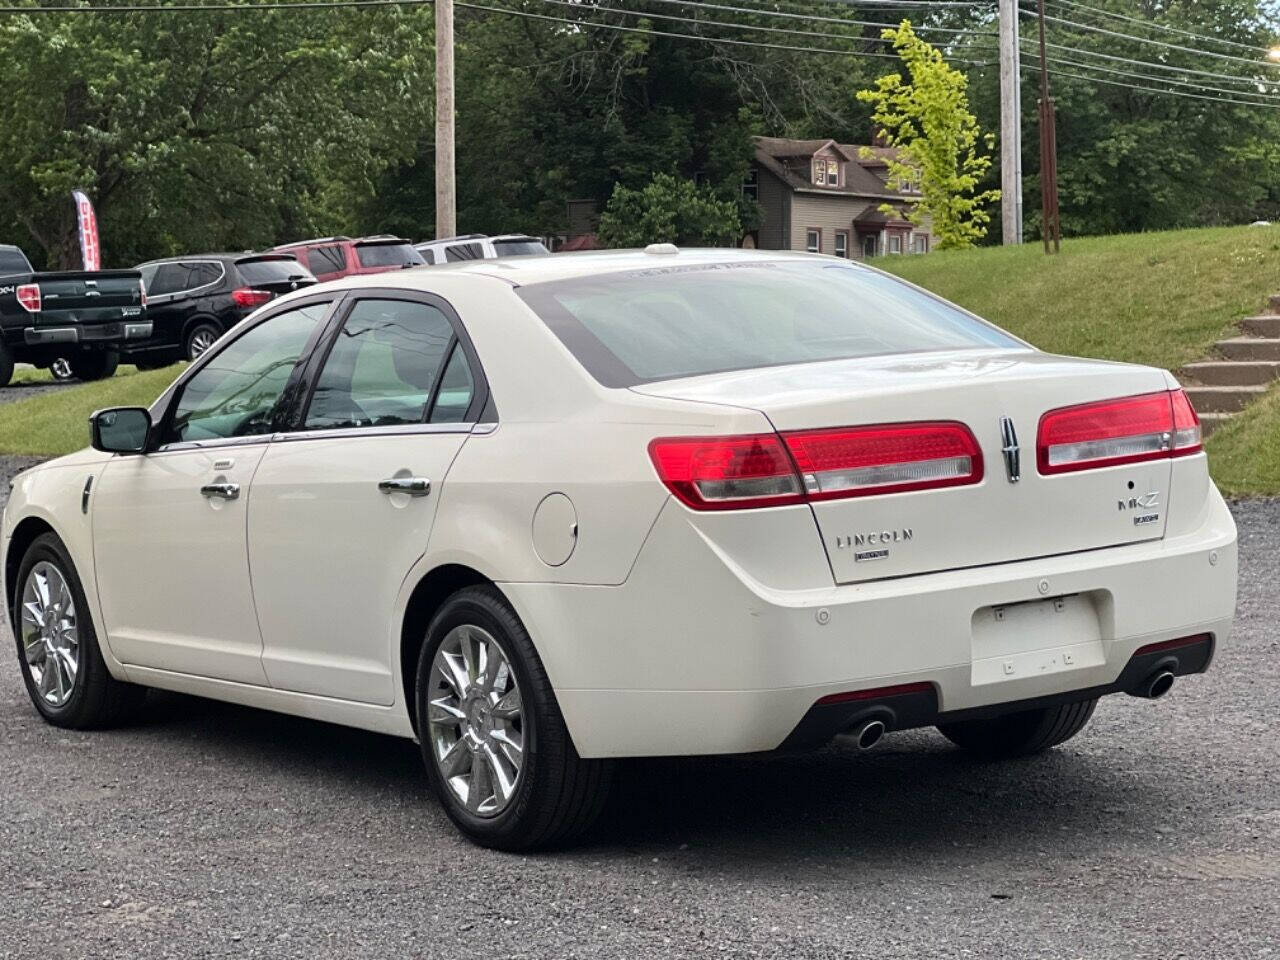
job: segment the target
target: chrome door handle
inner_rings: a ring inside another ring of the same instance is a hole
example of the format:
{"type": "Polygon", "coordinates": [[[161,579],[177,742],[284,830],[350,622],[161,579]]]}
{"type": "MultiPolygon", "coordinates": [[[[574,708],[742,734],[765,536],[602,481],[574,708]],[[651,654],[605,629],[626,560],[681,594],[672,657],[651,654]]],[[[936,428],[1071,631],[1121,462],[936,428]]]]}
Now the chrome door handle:
{"type": "Polygon", "coordinates": [[[233,500],[238,499],[240,492],[240,485],[232,483],[215,483],[205,485],[201,487],[201,494],[207,498],[216,498],[224,500],[233,500]]]}
{"type": "Polygon", "coordinates": [[[386,494],[403,493],[416,497],[426,496],[430,493],[431,485],[429,479],[420,477],[395,477],[379,481],[378,486],[379,491],[386,494]]]}

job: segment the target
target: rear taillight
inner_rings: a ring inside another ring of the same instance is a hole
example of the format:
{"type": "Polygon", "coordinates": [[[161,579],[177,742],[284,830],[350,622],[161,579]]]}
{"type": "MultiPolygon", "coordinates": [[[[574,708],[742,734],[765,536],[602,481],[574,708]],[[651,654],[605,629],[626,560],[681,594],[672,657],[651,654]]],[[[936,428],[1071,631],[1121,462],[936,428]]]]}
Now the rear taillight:
{"type": "Polygon", "coordinates": [[[648,450],[660,478],[685,505],[701,510],[753,508],[971,484],[983,479],[983,458],[970,429],[959,423],[941,422],[842,428],[744,436],[663,438],[652,442],[648,450]]]}
{"type": "Polygon", "coordinates": [[[1191,454],[1201,449],[1199,421],[1184,392],[1180,389],[1060,408],[1044,414],[1040,421],[1037,439],[1037,461],[1041,474],[1054,474],[1126,464],[1191,454]]]}
{"type": "Polygon", "coordinates": [[[269,291],[247,288],[240,288],[232,291],[232,299],[239,307],[252,308],[262,306],[272,300],[273,294],[269,291]]]}
{"type": "Polygon", "coordinates": [[[691,437],[656,439],[649,444],[649,453],[660,478],[681,501],[694,509],[709,510],[772,506],[804,502],[800,480],[779,436],[775,433],[743,436],[698,438],[691,437]]]}
{"type": "Polygon", "coordinates": [[[18,302],[28,313],[38,313],[41,309],[41,294],[40,287],[35,284],[25,284],[17,286],[15,293],[18,302]]]}
{"type": "Polygon", "coordinates": [[[141,280],[139,281],[140,293],[140,305],[145,308],[147,305],[147,296],[145,284],[145,281],[141,280]]]}
{"type": "Polygon", "coordinates": [[[792,432],[782,434],[799,470],[806,493],[812,501],[973,484],[983,479],[983,459],[975,437],[965,425],[955,422],[928,422],[792,432]]]}

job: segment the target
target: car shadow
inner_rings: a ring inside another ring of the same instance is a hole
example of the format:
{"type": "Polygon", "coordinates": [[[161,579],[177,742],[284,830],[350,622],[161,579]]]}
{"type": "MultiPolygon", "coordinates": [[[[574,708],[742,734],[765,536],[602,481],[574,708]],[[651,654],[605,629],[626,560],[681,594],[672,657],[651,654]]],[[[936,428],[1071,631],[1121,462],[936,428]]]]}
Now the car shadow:
{"type": "MultiPolygon", "coordinates": [[[[956,749],[931,730],[890,734],[875,750],[863,752],[839,743],[808,753],[621,761],[614,764],[614,787],[601,821],[581,846],[552,856],[590,859],[609,855],[654,855],[698,851],[697,870],[732,871],[738,878],[773,871],[780,862],[799,864],[855,858],[867,869],[900,869],[904,859],[925,863],[997,853],[1036,859],[1049,847],[1060,849],[1066,836],[1077,854],[1106,847],[1106,832],[1097,828],[1106,819],[1115,828],[1143,829],[1143,823],[1114,821],[1142,813],[1131,803],[1132,791],[1153,786],[1104,758],[1069,745],[1042,756],[1007,762],[978,761],[956,749]]],[[[417,745],[407,740],[200,698],[153,691],[142,718],[119,735],[163,741],[276,779],[304,775],[309,788],[322,780],[347,797],[398,795],[439,813],[429,792],[417,745]]],[[[1169,795],[1178,785],[1163,784],[1159,804],[1194,802],[1169,795]]]]}

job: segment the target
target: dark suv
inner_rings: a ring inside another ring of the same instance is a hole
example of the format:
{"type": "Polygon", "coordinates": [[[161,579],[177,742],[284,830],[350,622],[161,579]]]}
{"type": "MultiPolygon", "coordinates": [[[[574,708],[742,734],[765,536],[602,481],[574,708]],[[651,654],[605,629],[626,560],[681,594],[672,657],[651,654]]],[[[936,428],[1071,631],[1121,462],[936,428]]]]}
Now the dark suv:
{"type": "Polygon", "coordinates": [[[148,298],[148,319],[152,322],[153,336],[126,351],[126,360],[144,369],[164,366],[181,359],[194,360],[230,328],[258,308],[278,296],[317,282],[315,277],[292,256],[269,254],[217,254],[169,258],[139,265],[148,298]]]}

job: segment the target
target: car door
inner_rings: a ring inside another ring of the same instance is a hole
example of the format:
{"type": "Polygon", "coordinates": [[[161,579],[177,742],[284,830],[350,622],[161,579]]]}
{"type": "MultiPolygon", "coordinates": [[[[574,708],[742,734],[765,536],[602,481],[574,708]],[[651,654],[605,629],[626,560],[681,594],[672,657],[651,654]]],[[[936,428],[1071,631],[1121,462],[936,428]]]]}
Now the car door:
{"type": "Polygon", "coordinates": [[[175,345],[181,342],[184,324],[190,313],[190,304],[183,292],[190,276],[190,267],[184,262],[167,262],[143,270],[143,280],[148,298],[147,319],[152,322],[152,336],[146,345],[175,345]],[[148,276],[147,269],[154,271],[148,276]]]}
{"type": "Polygon", "coordinates": [[[104,627],[112,653],[125,664],[259,685],[267,684],[261,663],[261,643],[249,578],[246,520],[248,488],[287,401],[284,394],[298,361],[319,338],[330,302],[320,300],[287,308],[250,327],[213,351],[181,381],[158,423],[158,448],[148,454],[112,458],[92,487],[91,505],[95,568],[104,627]]]}
{"type": "Polygon", "coordinates": [[[425,550],[445,475],[468,435],[486,394],[475,356],[455,315],[442,300],[371,290],[349,300],[332,325],[331,348],[305,374],[314,387],[300,405],[292,430],[270,444],[254,478],[249,505],[249,553],[254,595],[263,638],[263,666],[271,685],[286,690],[383,705],[394,703],[393,650],[398,650],[399,624],[393,621],[394,603],[406,575],[425,550]]]}

